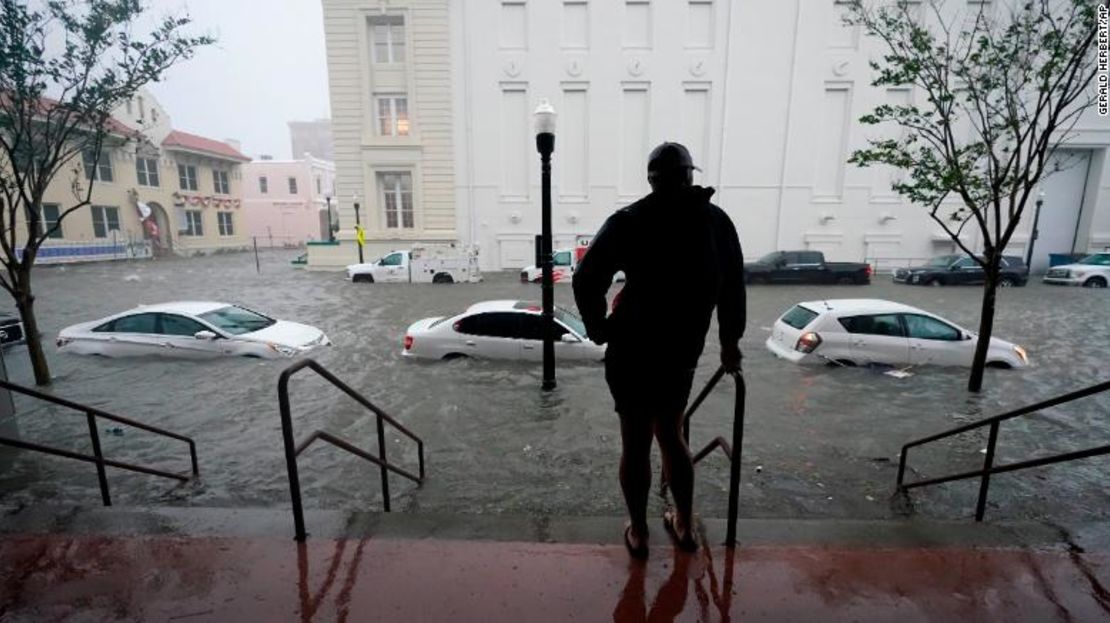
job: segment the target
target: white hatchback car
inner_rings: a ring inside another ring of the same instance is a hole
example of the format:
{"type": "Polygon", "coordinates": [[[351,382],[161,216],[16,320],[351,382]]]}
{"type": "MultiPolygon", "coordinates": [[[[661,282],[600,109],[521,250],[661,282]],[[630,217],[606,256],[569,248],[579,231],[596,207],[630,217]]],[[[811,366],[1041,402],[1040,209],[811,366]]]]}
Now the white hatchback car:
{"type": "MultiPolygon", "coordinates": [[[[802,302],[790,309],[777,320],[766,343],[767,348],[777,356],[795,363],[837,363],[845,365],[883,364],[897,366],[928,365],[971,366],[976,345],[975,334],[931,313],[899,303],[875,299],[834,299],[830,300],[802,302]]],[[[1029,364],[1025,348],[992,336],[987,355],[987,366],[1007,368],[1022,368],[1029,364]]]]}
{"type": "Polygon", "coordinates": [[[320,329],[299,323],[273,319],[245,308],[225,303],[189,301],[140,306],[132,310],[97,320],[67,327],[60,332],[56,342],[60,352],[115,357],[140,356],[160,356],[197,359],[224,356],[239,356],[261,358],[280,358],[301,355],[314,348],[332,344],[320,329]]]}
{"type": "MultiPolygon", "coordinates": [[[[512,360],[541,361],[543,329],[540,304],[531,302],[508,300],[479,302],[456,316],[426,318],[412,324],[406,331],[402,354],[407,357],[442,359],[466,357],[512,360]]],[[[554,311],[555,327],[555,354],[557,360],[602,361],[606,347],[595,344],[586,337],[585,327],[577,316],[557,306],[554,311]]]]}

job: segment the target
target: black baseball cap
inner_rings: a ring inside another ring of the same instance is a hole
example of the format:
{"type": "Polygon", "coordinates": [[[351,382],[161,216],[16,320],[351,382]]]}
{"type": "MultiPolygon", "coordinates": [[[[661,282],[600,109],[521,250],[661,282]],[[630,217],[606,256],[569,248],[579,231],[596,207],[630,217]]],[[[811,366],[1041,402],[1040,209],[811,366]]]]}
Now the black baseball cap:
{"type": "Polygon", "coordinates": [[[700,171],[702,170],[693,164],[692,158],[687,148],[680,143],[670,142],[664,142],[651,151],[649,156],[647,168],[649,172],[656,171],[666,171],[680,169],[692,169],[700,171]]]}

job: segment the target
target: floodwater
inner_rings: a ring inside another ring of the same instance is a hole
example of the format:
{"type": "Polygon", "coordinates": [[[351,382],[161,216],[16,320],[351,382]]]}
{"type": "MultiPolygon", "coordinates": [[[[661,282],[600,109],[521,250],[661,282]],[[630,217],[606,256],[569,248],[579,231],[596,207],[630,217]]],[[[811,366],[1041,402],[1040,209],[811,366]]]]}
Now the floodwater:
{"type": "MultiPolygon", "coordinates": [[[[36,271],[38,311],[56,381],[47,391],[196,438],[202,478],[190,485],[108,469],[115,504],[164,504],[233,507],[289,505],[289,492],[282,450],[276,386],[278,375],[290,362],[228,359],[203,362],[150,359],[116,360],[58,354],[51,341],[60,328],[146,303],[185,299],[228,301],[323,328],[336,345],[315,355],[319,362],[426,439],[428,480],[420,490],[397,476],[391,479],[395,511],[620,516],[624,508],[616,481],[619,433],[600,365],[559,367],[557,391],[540,392],[540,365],[481,361],[417,362],[401,359],[404,327],[422,317],[454,313],[479,300],[539,297],[539,286],[518,283],[515,272],[489,274],[483,284],[427,285],[349,284],[337,273],[310,273],[288,266],[296,252],[263,253],[259,275],[252,254],[46,268],[36,271]]],[[[980,289],[903,287],[880,275],[872,286],[750,287],[748,328],[742,344],[748,388],[740,514],[747,517],[890,517],[903,507],[892,500],[899,450],[903,442],[1107,379],[1110,298],[1105,291],[1031,286],[1000,291],[995,335],[1027,346],[1035,366],[1022,371],[987,371],[985,392],[968,394],[964,369],[922,368],[902,380],[864,369],[799,367],[771,357],[762,345],[776,316],[799,300],[853,297],[887,298],[926,308],[974,330],[977,324],[980,289]]],[[[1110,494],[1103,484],[1110,460],[1104,457],[994,477],[988,511],[989,519],[1096,519],[1110,514],[1110,494]]],[[[1102,395],[1002,425],[997,458],[1000,463],[1110,443],[1110,396],[1102,395]]],[[[325,444],[302,454],[300,471],[306,506],[334,509],[381,509],[379,479],[372,466],[325,444]]],[[[90,464],[22,452],[0,478],[0,503],[44,502],[99,503],[95,471],[90,464]]],[[[291,382],[296,437],[321,428],[376,452],[375,420],[353,401],[306,371],[291,382]]],[[[25,439],[91,453],[83,415],[17,396],[17,427],[25,439]]],[[[108,457],[186,472],[188,452],[182,443],[102,422],[102,443],[108,457]]],[[[981,465],[986,429],[911,452],[911,475],[930,476],[981,465]]],[[[916,513],[954,520],[972,514],[978,485],[969,481],[913,492],[916,513]]],[[[734,390],[727,378],[694,416],[693,446],[730,433],[734,390]]],[[[698,511],[707,516],[726,515],[728,463],[718,452],[698,466],[696,492],[698,511]]],[[[415,445],[388,433],[389,458],[415,470],[415,445]]],[[[10,379],[31,384],[25,348],[5,352],[10,379]]],[[[695,381],[695,393],[716,368],[718,348],[710,339],[695,381]]],[[[556,302],[571,305],[569,286],[556,286],[556,302]]]]}

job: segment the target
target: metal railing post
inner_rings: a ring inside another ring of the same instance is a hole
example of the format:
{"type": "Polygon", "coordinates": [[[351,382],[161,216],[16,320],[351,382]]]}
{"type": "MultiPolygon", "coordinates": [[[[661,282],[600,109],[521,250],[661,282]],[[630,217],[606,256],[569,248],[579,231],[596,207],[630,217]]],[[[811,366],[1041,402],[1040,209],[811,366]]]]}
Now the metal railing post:
{"type": "Polygon", "coordinates": [[[736,388],[736,393],[730,464],[730,476],[728,514],[728,523],[726,541],[727,546],[734,546],[736,542],[736,526],[738,518],[739,496],[739,491],[741,476],[742,449],[746,403],[746,384],[742,372],[738,371],[731,374],[735,380],[736,388]]]}
{"type": "Polygon", "coordinates": [[[192,467],[192,472],[193,476],[199,476],[199,470],[197,457],[195,443],[190,439],[188,442],[192,467]]]}
{"type": "Polygon", "coordinates": [[[897,490],[902,491],[903,489],[904,477],[906,468],[908,453],[908,447],[903,446],[900,455],[900,459],[896,486],[897,490]]]}
{"type": "Polygon", "coordinates": [[[990,426],[988,442],[981,480],[980,489],[976,509],[975,520],[980,523],[984,517],[989,488],[990,478],[990,471],[993,466],[993,463],[999,428],[999,421],[993,421],[990,426]]]}
{"type": "Polygon", "coordinates": [[[295,528],[295,541],[302,542],[306,541],[306,536],[295,448],[293,436],[288,390],[288,382],[290,374],[300,368],[290,367],[282,373],[279,379],[279,405],[282,428],[282,434],[289,481],[295,528]]]}
{"type": "Polygon", "coordinates": [[[385,512],[391,512],[390,496],[388,478],[388,472],[385,466],[387,462],[386,451],[386,443],[383,418],[380,414],[377,414],[377,430],[379,446],[379,457],[382,462],[380,467],[381,485],[385,512]]]}
{"type": "Polygon", "coordinates": [[[99,483],[104,506],[112,506],[106,474],[104,459],[97,429],[95,414],[91,411],[86,411],[87,420],[91,439],[99,483]]]}

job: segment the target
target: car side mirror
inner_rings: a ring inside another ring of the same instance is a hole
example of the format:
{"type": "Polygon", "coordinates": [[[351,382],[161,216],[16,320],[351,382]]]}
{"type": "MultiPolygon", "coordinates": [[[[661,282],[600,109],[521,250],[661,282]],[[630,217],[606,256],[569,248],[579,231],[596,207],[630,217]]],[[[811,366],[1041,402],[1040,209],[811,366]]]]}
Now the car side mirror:
{"type": "Polygon", "coordinates": [[[576,344],[582,342],[579,338],[570,333],[565,333],[561,336],[560,341],[564,343],[576,344]]]}
{"type": "Polygon", "coordinates": [[[949,267],[950,272],[951,271],[958,271],[962,268],[958,265],[954,264],[949,267]]]}
{"type": "Polygon", "coordinates": [[[215,340],[218,336],[214,332],[206,330],[202,330],[194,333],[194,338],[200,340],[215,340]]]}
{"type": "Polygon", "coordinates": [[[968,332],[965,331],[961,333],[961,339],[965,341],[973,339],[973,336],[968,332]]]}
{"type": "Polygon", "coordinates": [[[785,259],[777,259],[774,265],[777,267],[782,267],[786,266],[787,262],[785,259]]]}

